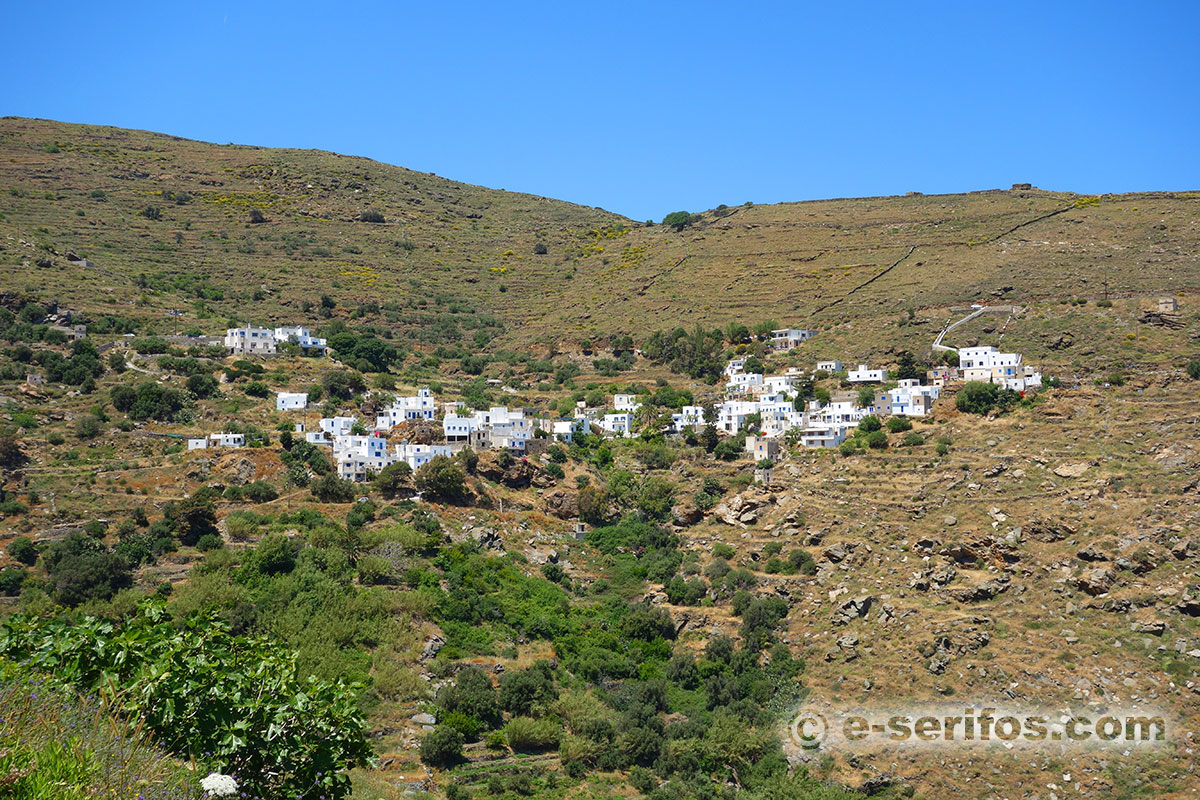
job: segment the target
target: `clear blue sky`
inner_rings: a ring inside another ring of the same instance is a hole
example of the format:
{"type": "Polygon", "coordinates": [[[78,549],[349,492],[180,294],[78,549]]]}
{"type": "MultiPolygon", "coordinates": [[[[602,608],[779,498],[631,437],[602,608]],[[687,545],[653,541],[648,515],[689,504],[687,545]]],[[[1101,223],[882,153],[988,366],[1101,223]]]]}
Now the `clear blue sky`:
{"type": "Polygon", "coordinates": [[[140,128],[209,141],[314,148],[364,156],[472,183],[599,206],[640,220],[725,204],[1006,187],[1014,182],[1088,193],[1200,188],[1200,2],[1060,2],[596,3],[191,3],[101,3],[8,2],[4,16],[9,34],[0,55],[0,114],[140,128]]]}

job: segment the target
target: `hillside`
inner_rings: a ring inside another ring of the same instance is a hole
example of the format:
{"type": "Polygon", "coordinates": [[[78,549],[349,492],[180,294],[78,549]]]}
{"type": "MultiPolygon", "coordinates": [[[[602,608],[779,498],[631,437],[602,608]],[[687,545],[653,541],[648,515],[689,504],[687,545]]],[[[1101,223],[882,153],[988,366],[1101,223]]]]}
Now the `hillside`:
{"type": "MultiPolygon", "coordinates": [[[[392,800],[410,796],[795,800],[1193,796],[1197,790],[1194,731],[1200,722],[1200,415],[1200,193],[1082,196],[1025,189],[716,208],[691,217],[679,230],[555,200],[488,189],[334,153],[199,143],[153,133],[9,118],[0,120],[0,616],[21,611],[30,621],[0,632],[0,669],[56,671],[66,649],[96,668],[73,671],[79,693],[114,691],[141,727],[140,697],[158,698],[146,733],[197,771],[240,766],[263,795],[392,800]],[[958,408],[953,382],[926,415],[853,436],[849,449],[804,449],[786,434],[766,484],[738,434],[664,432],[660,415],[725,398],[717,374],[731,357],[759,358],[765,376],[805,369],[806,398],[858,393],[843,372],[814,371],[818,359],[929,367],[934,336],[978,300],[995,307],[948,334],[946,345],[997,344],[1044,372],[1046,388],[979,415],[958,408]],[[979,703],[1103,714],[1113,709],[1165,711],[1172,736],[1160,746],[906,746],[803,752],[788,738],[786,713],[802,702],[873,710],[979,703]],[[481,445],[446,462],[462,481],[443,494],[427,466],[351,484],[336,479],[332,449],[304,442],[323,416],[373,420],[382,407],[427,385],[438,402],[435,418],[385,430],[389,444],[440,442],[443,403],[565,418],[582,404],[596,422],[627,392],[645,405],[628,439],[584,433],[513,456],[481,445]],[[310,326],[335,342],[333,357],[239,358],[199,340],[243,320],[310,326]],[[225,733],[268,673],[280,682],[266,716],[329,721],[345,738],[292,730],[289,749],[271,723],[225,733]],[[725,328],[675,342],[678,350],[710,347],[704,371],[646,347],[655,329],[725,328]],[[819,333],[782,354],[748,330],[770,320],[819,333]],[[204,687],[177,668],[175,648],[202,667],[221,652],[232,679],[204,687]],[[169,747],[176,700],[218,720],[169,747]],[[189,450],[185,439],[221,432],[245,434],[243,448],[189,450]],[[308,394],[305,410],[277,410],[279,391],[308,394]],[[325,687],[305,714],[299,685],[313,677],[325,687]],[[121,649],[134,640],[157,660],[144,668],[121,649]],[[294,772],[271,765],[328,744],[294,772]],[[79,342],[56,309],[90,326],[79,342]],[[1177,312],[1153,313],[1160,295],[1178,300],[1177,312]]],[[[0,784],[31,779],[17,731],[0,731],[0,784]]]]}
{"type": "Polygon", "coordinates": [[[797,326],[817,327],[987,299],[1016,302],[1189,293],[1200,289],[1200,193],[1083,196],[1026,189],[950,195],[851,199],[712,209],[680,231],[554,200],[477,187],[360,158],[321,152],[207,144],[138,131],[9,118],[0,120],[0,269],[8,284],[89,312],[131,310],[163,320],[169,308],[184,309],[179,325],[219,329],[227,317],[240,319],[251,300],[258,318],[272,321],[313,319],[301,306],[327,294],[348,312],[365,304],[366,319],[405,333],[427,326],[429,304],[498,319],[510,344],[561,343],[656,328],[770,319],[797,326]],[[85,256],[94,267],[70,267],[66,255],[85,256]],[[384,222],[363,222],[363,212],[378,212],[384,222]]]}

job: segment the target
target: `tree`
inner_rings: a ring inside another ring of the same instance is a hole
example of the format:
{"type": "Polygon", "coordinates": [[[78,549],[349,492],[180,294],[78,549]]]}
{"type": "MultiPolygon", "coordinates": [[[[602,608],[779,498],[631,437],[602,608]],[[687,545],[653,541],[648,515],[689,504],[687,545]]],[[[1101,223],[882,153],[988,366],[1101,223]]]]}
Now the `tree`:
{"type": "Polygon", "coordinates": [[[881,430],[875,430],[866,437],[867,446],[873,449],[885,449],[888,445],[887,435],[881,430]]]}
{"type": "Polygon", "coordinates": [[[251,208],[248,215],[249,222],[253,224],[258,224],[266,222],[267,219],[260,209],[255,208],[251,208]]]}
{"type": "Polygon", "coordinates": [[[900,352],[897,357],[898,363],[896,374],[896,379],[921,379],[922,373],[916,362],[914,355],[909,351],[905,350],[900,352]]]}
{"type": "Polygon", "coordinates": [[[1189,377],[1194,380],[1200,380],[1200,360],[1192,360],[1186,366],[1186,372],[1189,377]]]}
{"type": "Polygon", "coordinates": [[[311,493],[320,501],[326,503],[348,503],[353,501],[355,496],[355,487],[352,481],[340,479],[335,473],[330,472],[311,484],[311,493]]]}
{"type": "Polygon", "coordinates": [[[390,498],[400,494],[411,494],[414,490],[412,467],[406,462],[398,461],[384,468],[376,477],[373,486],[385,496],[390,498]]]}
{"type": "Polygon", "coordinates": [[[994,408],[1005,408],[1012,402],[1010,395],[1017,394],[1008,390],[1002,390],[998,384],[979,382],[967,382],[959,391],[955,399],[956,408],[960,411],[982,415],[986,415],[994,408]]]}
{"type": "Polygon", "coordinates": [[[894,416],[887,420],[887,428],[892,433],[899,433],[912,430],[913,426],[911,420],[903,416],[894,416]]]}
{"type": "Polygon", "coordinates": [[[439,725],[421,739],[419,749],[420,757],[423,762],[434,766],[447,767],[455,764],[462,760],[463,735],[456,729],[447,725],[439,725]]]}
{"type": "Polygon", "coordinates": [[[869,415],[862,418],[858,426],[859,430],[868,433],[880,431],[882,426],[881,422],[877,416],[869,415]]]}
{"type": "Polygon", "coordinates": [[[416,471],[415,479],[416,487],[424,495],[437,498],[450,499],[460,498],[466,491],[465,473],[453,459],[443,456],[436,456],[416,471]]]}
{"type": "Polygon", "coordinates": [[[499,704],[502,709],[516,716],[532,716],[535,709],[544,708],[557,699],[558,694],[549,662],[542,660],[527,669],[508,671],[502,674],[499,683],[499,704]]]}
{"type": "Polygon", "coordinates": [[[11,436],[0,436],[0,467],[15,469],[24,464],[28,459],[15,438],[11,436]]]}
{"type": "Polygon", "coordinates": [[[194,546],[200,538],[206,535],[219,535],[213,502],[205,496],[196,494],[189,497],[179,503],[164,509],[165,517],[169,520],[180,543],[186,546],[194,546]]]}
{"type": "Polygon", "coordinates": [[[26,536],[19,536],[11,541],[8,546],[8,552],[11,558],[23,564],[31,566],[36,563],[39,552],[32,539],[26,536]]]}
{"type": "Polygon", "coordinates": [[[875,402],[875,395],[874,390],[869,387],[863,387],[859,389],[857,396],[857,405],[862,408],[869,408],[873,406],[875,402]]]}
{"type": "Polygon", "coordinates": [[[661,224],[665,226],[670,227],[676,231],[681,231],[693,222],[695,218],[688,211],[676,211],[668,214],[664,217],[661,224]]]}

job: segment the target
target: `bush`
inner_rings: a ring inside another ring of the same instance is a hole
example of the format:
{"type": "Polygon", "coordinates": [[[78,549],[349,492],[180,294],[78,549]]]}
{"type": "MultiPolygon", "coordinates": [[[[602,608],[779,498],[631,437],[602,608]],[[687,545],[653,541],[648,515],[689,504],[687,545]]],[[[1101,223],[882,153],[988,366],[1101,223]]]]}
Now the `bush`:
{"type": "Polygon", "coordinates": [[[866,443],[869,448],[874,449],[886,449],[888,445],[887,435],[881,430],[875,430],[866,436],[866,443]]]}
{"type": "Polygon", "coordinates": [[[371,223],[385,223],[385,216],[380,212],[376,210],[366,210],[361,213],[360,218],[361,221],[371,223]]]}
{"type": "Polygon", "coordinates": [[[552,718],[535,719],[523,716],[518,716],[511,719],[504,727],[505,736],[509,747],[516,753],[531,753],[557,749],[562,733],[561,725],[552,718]]]}
{"type": "Polygon", "coordinates": [[[452,499],[461,497],[466,491],[465,473],[453,459],[443,456],[436,456],[418,470],[415,475],[415,483],[418,490],[424,495],[435,498],[452,499]]]}
{"type": "Polygon", "coordinates": [[[866,433],[870,433],[880,431],[882,427],[881,421],[873,415],[864,416],[858,425],[858,429],[866,433]]]}
{"type": "Polygon", "coordinates": [[[54,673],[57,679],[85,693],[96,692],[124,716],[139,720],[156,739],[183,760],[198,760],[222,773],[235,774],[249,797],[344,798],[350,790],[346,769],[366,763],[372,754],[355,696],[360,686],[306,678],[297,666],[294,654],[264,640],[236,636],[215,616],[195,616],[179,627],[159,604],[147,604],[118,625],[90,618],[59,621],[24,619],[6,624],[5,636],[0,636],[2,655],[16,661],[29,659],[29,667],[54,673]]]}
{"type": "Polygon", "coordinates": [[[986,415],[995,408],[1002,410],[1011,405],[1020,396],[1015,392],[1001,387],[997,384],[978,382],[968,382],[960,390],[955,399],[956,408],[962,412],[986,415]]]}
{"type": "Polygon", "coordinates": [[[321,503],[349,503],[355,499],[356,491],[355,484],[351,481],[341,479],[335,474],[331,472],[311,484],[310,489],[312,493],[321,503]]]}
{"type": "Polygon", "coordinates": [[[742,448],[740,447],[731,440],[723,440],[717,444],[713,451],[714,455],[719,459],[729,461],[735,460],[742,454],[742,448]]]}
{"type": "Polygon", "coordinates": [[[812,575],[817,572],[815,560],[807,551],[801,549],[793,549],[788,556],[788,560],[791,566],[798,572],[805,575],[812,575]]]}
{"type": "Polygon", "coordinates": [[[509,671],[502,674],[499,683],[499,704],[502,709],[516,716],[531,716],[545,709],[558,698],[558,692],[554,684],[553,674],[549,662],[539,661],[528,669],[509,671]]]}
{"type": "Polygon", "coordinates": [[[0,570],[0,594],[12,597],[19,595],[28,574],[24,568],[9,565],[0,570]]]}
{"type": "Polygon", "coordinates": [[[1192,380],[1200,380],[1200,360],[1192,360],[1186,366],[1186,373],[1192,380]]]}
{"type": "Polygon", "coordinates": [[[209,552],[224,547],[224,541],[218,534],[206,534],[198,539],[196,543],[196,549],[202,552],[209,552]]]}
{"type": "Polygon", "coordinates": [[[39,553],[38,549],[32,540],[26,536],[19,536],[11,541],[8,546],[8,552],[11,558],[23,564],[31,566],[36,563],[39,553]]]}
{"type": "Polygon", "coordinates": [[[894,416],[889,419],[887,423],[887,429],[892,433],[899,433],[912,430],[913,426],[911,421],[907,417],[899,416],[894,416]]]}
{"type": "Polygon", "coordinates": [[[81,416],[76,420],[75,427],[75,432],[78,437],[82,439],[90,439],[94,438],[100,434],[102,430],[102,424],[99,418],[91,414],[86,414],[81,416]]]}
{"type": "Polygon", "coordinates": [[[202,374],[190,375],[186,382],[186,386],[187,390],[197,397],[202,399],[210,397],[218,391],[218,381],[212,375],[202,374]]]}
{"type": "Polygon", "coordinates": [[[924,436],[914,431],[906,434],[902,441],[902,444],[907,447],[922,446],[925,442],[924,436]]]}

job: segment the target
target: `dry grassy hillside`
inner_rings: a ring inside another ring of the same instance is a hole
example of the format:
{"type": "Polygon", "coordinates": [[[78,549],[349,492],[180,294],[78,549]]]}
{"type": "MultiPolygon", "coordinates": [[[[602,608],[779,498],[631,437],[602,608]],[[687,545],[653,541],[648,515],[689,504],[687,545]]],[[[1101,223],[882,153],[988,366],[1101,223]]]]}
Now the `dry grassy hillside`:
{"type": "MultiPolygon", "coordinates": [[[[950,195],[851,199],[711,209],[680,232],[565,202],[472,186],[376,162],[324,152],[207,144],[146,132],[10,118],[0,121],[0,267],[6,284],[95,312],[141,298],[141,311],[152,316],[181,306],[205,328],[219,328],[227,316],[240,316],[257,291],[256,315],[276,320],[304,317],[299,305],[327,293],[347,309],[372,301],[415,309],[436,294],[503,320],[512,343],[571,342],[598,335],[681,325],[776,319],[782,323],[813,326],[985,299],[1017,301],[1190,292],[1200,287],[1200,193],[1082,196],[1031,189],[950,195]],[[87,269],[67,263],[71,252],[95,263],[87,269]],[[379,212],[384,222],[362,222],[364,212],[379,212]]],[[[419,314],[395,311],[378,320],[401,330],[418,322],[419,314]]]]}

